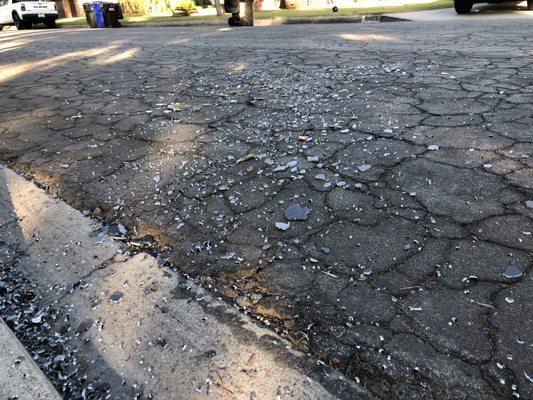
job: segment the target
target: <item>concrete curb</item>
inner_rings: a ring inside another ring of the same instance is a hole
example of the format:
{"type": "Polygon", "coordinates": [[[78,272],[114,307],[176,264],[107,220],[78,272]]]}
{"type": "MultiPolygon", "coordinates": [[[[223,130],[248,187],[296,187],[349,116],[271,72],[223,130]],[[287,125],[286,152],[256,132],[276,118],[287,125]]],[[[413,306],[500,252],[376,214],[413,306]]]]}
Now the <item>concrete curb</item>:
{"type": "Polygon", "coordinates": [[[62,399],[48,379],[47,379],[20,342],[1,318],[0,320],[0,399],[35,400],[59,400],[62,399]]]}
{"type": "MultiPolygon", "coordinates": [[[[254,26],[275,26],[286,25],[309,24],[328,24],[351,23],[363,23],[404,22],[409,20],[395,16],[379,15],[355,15],[357,16],[337,17],[325,17],[303,18],[281,18],[259,19],[255,19],[254,26]]],[[[123,28],[156,27],[185,27],[208,26],[228,27],[226,20],[218,20],[216,21],[192,22],[183,22],[147,23],[140,23],[124,24],[123,28]]],[[[70,28],[88,28],[83,24],[78,25],[72,25],[60,26],[61,29],[70,28]]]]}
{"type": "MultiPolygon", "coordinates": [[[[290,343],[205,290],[182,274],[167,267],[162,268],[157,259],[146,253],[130,254],[125,244],[106,235],[102,226],[0,164],[0,221],[6,221],[0,230],[0,252],[13,255],[17,274],[32,284],[32,289],[43,296],[31,306],[40,310],[68,310],[68,327],[55,325],[54,321],[66,321],[65,314],[55,314],[53,318],[44,313],[39,315],[39,323],[49,327],[38,333],[39,337],[63,345],[61,362],[46,361],[52,371],[79,366],[78,355],[92,368],[83,372],[83,384],[104,384],[111,389],[110,398],[132,398],[136,395],[150,395],[157,399],[180,400],[233,399],[240,400],[276,398],[288,391],[294,399],[349,400],[375,400],[374,396],[324,363],[293,349],[290,343]]],[[[16,389],[24,383],[12,381],[7,388],[16,389]]],[[[7,379],[0,374],[0,386],[7,379]]],[[[19,304],[21,313],[28,304],[19,304]]],[[[54,400],[58,398],[51,395],[43,398],[54,400]]],[[[41,399],[36,396],[26,399],[41,399]]]]}

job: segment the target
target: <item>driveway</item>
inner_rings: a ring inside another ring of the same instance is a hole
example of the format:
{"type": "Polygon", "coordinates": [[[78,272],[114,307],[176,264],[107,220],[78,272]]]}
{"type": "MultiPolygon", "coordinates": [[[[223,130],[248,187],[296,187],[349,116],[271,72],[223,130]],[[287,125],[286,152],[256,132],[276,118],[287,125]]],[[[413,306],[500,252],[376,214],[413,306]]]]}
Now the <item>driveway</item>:
{"type": "Polygon", "coordinates": [[[131,248],[152,251],[166,268],[174,267],[196,279],[197,283],[268,325],[300,349],[310,353],[362,385],[379,399],[487,399],[532,398],[533,284],[531,272],[533,245],[533,53],[529,13],[511,22],[503,18],[420,22],[285,26],[246,29],[186,28],[4,32],[0,35],[0,161],[36,180],[40,185],[90,216],[104,220],[111,233],[129,243],[131,248]]]}

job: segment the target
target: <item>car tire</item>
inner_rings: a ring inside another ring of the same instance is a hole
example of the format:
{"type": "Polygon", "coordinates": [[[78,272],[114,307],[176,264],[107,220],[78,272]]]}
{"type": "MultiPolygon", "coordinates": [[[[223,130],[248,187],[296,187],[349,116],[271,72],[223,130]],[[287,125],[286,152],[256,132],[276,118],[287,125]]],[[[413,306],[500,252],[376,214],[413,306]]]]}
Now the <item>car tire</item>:
{"type": "Polygon", "coordinates": [[[13,19],[15,26],[17,30],[22,30],[26,29],[27,25],[18,15],[19,14],[14,13],[13,15],[13,19]]]}
{"type": "Polygon", "coordinates": [[[54,20],[50,21],[47,21],[45,24],[48,30],[49,29],[55,29],[57,28],[56,21],[54,20]]]}
{"type": "Polygon", "coordinates": [[[528,0],[527,3],[527,9],[531,11],[533,11],[533,0],[528,0]]]}
{"type": "Polygon", "coordinates": [[[465,0],[454,0],[454,7],[458,15],[459,14],[469,14],[473,6],[473,1],[465,0]]]}
{"type": "Polygon", "coordinates": [[[0,25],[0,31],[2,31],[4,26],[2,25],[0,25]]]}

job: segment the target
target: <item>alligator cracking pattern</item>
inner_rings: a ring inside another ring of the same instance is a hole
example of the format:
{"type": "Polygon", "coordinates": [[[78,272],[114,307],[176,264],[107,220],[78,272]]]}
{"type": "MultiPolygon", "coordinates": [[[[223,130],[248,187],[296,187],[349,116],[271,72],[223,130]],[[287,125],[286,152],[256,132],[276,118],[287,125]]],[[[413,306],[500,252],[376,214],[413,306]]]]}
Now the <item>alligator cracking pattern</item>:
{"type": "Polygon", "coordinates": [[[0,72],[0,160],[25,173],[74,206],[123,225],[140,236],[150,234],[170,250],[162,254],[182,271],[200,278],[203,284],[267,322],[296,344],[346,373],[381,399],[483,400],[533,397],[533,289],[531,272],[533,244],[533,57],[527,21],[477,21],[440,24],[410,23],[372,25],[294,26],[226,31],[209,28],[102,31],[2,33],[0,72]],[[283,212],[294,203],[310,209],[308,218],[278,229],[275,222],[288,223],[283,212]]]}

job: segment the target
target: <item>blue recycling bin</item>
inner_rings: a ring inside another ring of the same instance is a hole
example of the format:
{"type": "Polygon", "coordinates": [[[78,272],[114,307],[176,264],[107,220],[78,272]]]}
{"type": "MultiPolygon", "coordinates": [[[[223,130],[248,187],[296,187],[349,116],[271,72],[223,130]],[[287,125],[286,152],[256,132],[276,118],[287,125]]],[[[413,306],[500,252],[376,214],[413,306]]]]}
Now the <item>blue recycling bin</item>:
{"type": "Polygon", "coordinates": [[[101,2],[96,2],[92,4],[92,6],[96,22],[96,26],[99,28],[104,28],[105,26],[103,11],[103,3],[101,2]]]}

